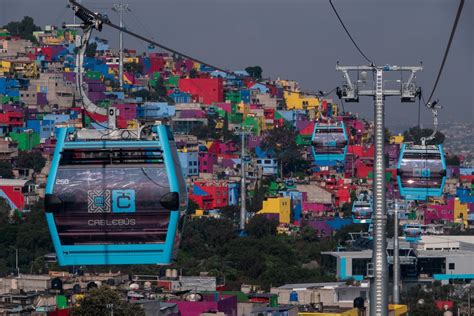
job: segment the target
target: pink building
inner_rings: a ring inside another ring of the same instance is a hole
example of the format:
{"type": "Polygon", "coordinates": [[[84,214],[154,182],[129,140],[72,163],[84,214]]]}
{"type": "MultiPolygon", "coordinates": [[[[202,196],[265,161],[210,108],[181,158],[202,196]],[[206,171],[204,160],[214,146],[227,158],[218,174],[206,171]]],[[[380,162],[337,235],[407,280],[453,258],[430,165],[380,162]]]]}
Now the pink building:
{"type": "Polygon", "coordinates": [[[215,295],[209,294],[203,296],[203,301],[192,302],[188,301],[171,301],[171,303],[176,303],[180,312],[180,316],[198,316],[206,312],[214,313],[217,312],[222,312],[226,315],[231,316],[237,316],[237,297],[232,295],[221,295],[217,292],[215,295]]]}
{"type": "Polygon", "coordinates": [[[215,153],[203,152],[199,152],[199,172],[202,173],[212,173],[214,165],[217,163],[217,156],[215,153]]]}
{"type": "Polygon", "coordinates": [[[454,199],[450,199],[447,204],[439,205],[428,205],[424,212],[424,224],[428,224],[442,222],[454,222],[454,199]]]}

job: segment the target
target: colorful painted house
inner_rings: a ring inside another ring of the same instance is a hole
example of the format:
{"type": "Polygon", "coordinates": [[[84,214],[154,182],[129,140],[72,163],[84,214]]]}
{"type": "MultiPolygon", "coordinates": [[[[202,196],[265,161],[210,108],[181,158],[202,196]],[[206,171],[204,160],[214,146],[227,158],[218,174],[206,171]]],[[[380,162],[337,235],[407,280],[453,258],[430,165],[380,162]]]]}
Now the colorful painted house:
{"type": "Polygon", "coordinates": [[[36,197],[35,190],[36,185],[32,181],[20,179],[0,179],[0,198],[4,198],[12,210],[18,210],[23,211],[33,203],[37,200],[33,197],[36,197]]]}
{"type": "Polygon", "coordinates": [[[223,181],[218,181],[202,182],[196,181],[193,185],[192,190],[188,197],[198,204],[201,209],[206,210],[213,209],[217,209],[228,206],[228,186],[227,182],[223,181]]]}
{"type": "Polygon", "coordinates": [[[211,104],[224,101],[223,82],[221,78],[181,78],[178,83],[178,87],[180,91],[188,93],[192,95],[194,101],[206,104],[211,104]]]}
{"type": "Polygon", "coordinates": [[[269,198],[263,201],[263,206],[261,210],[257,212],[258,215],[273,214],[278,214],[279,222],[281,224],[290,224],[291,220],[291,199],[288,197],[275,197],[273,198],[269,198]]]}
{"type": "Polygon", "coordinates": [[[199,164],[198,152],[184,151],[180,151],[179,150],[178,155],[183,173],[184,177],[194,176],[198,176],[199,174],[199,168],[198,164],[199,164]]]}
{"type": "Polygon", "coordinates": [[[213,153],[205,152],[199,152],[199,172],[202,173],[213,173],[214,167],[214,166],[217,162],[217,155],[213,153]]]}
{"type": "Polygon", "coordinates": [[[11,137],[14,141],[18,143],[18,149],[24,151],[31,150],[36,146],[40,144],[40,135],[32,130],[26,130],[22,132],[13,132],[9,133],[9,137],[11,137]]]}

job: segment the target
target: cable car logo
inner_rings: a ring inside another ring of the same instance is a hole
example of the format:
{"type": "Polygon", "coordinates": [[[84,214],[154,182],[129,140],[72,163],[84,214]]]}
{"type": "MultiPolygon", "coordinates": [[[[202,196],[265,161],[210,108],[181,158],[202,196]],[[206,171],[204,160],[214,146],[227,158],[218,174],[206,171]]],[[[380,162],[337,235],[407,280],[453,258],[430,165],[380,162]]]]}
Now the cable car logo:
{"type": "Polygon", "coordinates": [[[109,190],[88,190],[88,213],[110,213],[111,211],[111,191],[109,190]]]}
{"type": "Polygon", "coordinates": [[[135,190],[88,190],[88,213],[133,213],[136,211],[135,202],[135,190]]]}

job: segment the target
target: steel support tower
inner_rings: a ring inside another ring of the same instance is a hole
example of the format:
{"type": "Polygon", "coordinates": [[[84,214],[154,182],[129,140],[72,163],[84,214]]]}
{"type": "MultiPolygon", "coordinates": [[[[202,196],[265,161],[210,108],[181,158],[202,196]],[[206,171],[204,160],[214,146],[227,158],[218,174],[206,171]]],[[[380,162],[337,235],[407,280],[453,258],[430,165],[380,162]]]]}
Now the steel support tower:
{"type": "MultiPolygon", "coordinates": [[[[122,91],[123,87],[123,33],[121,30],[119,33],[119,82],[120,88],[122,91]]],[[[119,25],[122,29],[124,27],[123,18],[123,13],[126,11],[130,11],[129,6],[128,4],[122,3],[116,3],[118,4],[114,4],[112,9],[117,12],[118,12],[120,17],[119,25]]]]}
{"type": "Polygon", "coordinates": [[[398,234],[399,220],[398,215],[399,217],[399,209],[398,200],[395,201],[394,222],[394,238],[393,236],[394,243],[394,247],[393,276],[393,304],[399,304],[400,300],[400,271],[399,248],[399,238],[398,234]]]}
{"type": "Polygon", "coordinates": [[[240,134],[241,138],[241,193],[240,216],[240,221],[239,228],[242,233],[245,229],[245,226],[247,217],[246,202],[246,170],[247,158],[245,140],[246,135],[252,133],[242,125],[237,134],[240,134]]]}
{"type": "Polygon", "coordinates": [[[418,92],[415,82],[415,73],[422,70],[422,66],[377,66],[373,65],[367,66],[341,66],[337,64],[335,69],[342,72],[345,82],[342,87],[342,98],[347,102],[359,102],[359,96],[369,96],[375,99],[374,120],[374,140],[375,148],[374,181],[373,187],[374,205],[373,238],[374,242],[372,260],[368,275],[371,279],[370,302],[370,316],[388,316],[388,272],[386,248],[386,237],[385,164],[384,146],[385,138],[384,113],[384,101],[386,96],[401,96],[401,102],[414,102],[418,92]],[[394,87],[385,88],[384,74],[390,72],[399,74],[394,87]],[[373,73],[373,84],[368,83],[368,72],[373,73]],[[410,72],[406,82],[403,81],[403,72],[410,72]],[[357,73],[356,80],[352,82],[350,72],[357,73]]]}

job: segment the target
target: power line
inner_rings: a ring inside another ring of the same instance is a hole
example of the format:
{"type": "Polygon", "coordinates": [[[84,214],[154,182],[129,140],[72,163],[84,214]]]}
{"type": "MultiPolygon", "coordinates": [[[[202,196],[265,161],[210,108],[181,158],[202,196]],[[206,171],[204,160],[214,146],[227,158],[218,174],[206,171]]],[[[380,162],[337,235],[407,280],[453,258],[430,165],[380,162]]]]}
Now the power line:
{"type": "Polygon", "coordinates": [[[333,6],[332,0],[329,0],[329,2],[332,8],[338,19],[345,31],[348,36],[356,48],[366,61],[370,63],[371,65],[374,64],[371,59],[369,59],[366,55],[360,48],[355,41],[348,30],[334,5],[333,6]]]}
{"type": "MultiPolygon", "coordinates": [[[[155,46],[169,52],[194,61],[206,66],[222,72],[228,75],[234,76],[238,78],[244,78],[246,77],[220,67],[209,63],[181,52],[158,42],[131,31],[126,28],[118,26],[114,24],[109,20],[85,7],[79,3],[75,0],[70,0],[71,4],[78,7],[82,9],[96,19],[109,26],[117,30],[155,46]]],[[[301,95],[321,97],[320,93],[307,92],[291,90],[291,89],[282,88],[282,91],[289,92],[301,95]]],[[[257,79],[253,78],[256,83],[261,83],[278,88],[281,88],[274,84],[268,82],[261,79],[257,79]]]]}
{"type": "Polygon", "coordinates": [[[428,99],[428,102],[424,104],[427,105],[431,100],[435,92],[440,78],[447,59],[448,54],[455,34],[458,23],[464,4],[465,0],[460,0],[459,6],[451,32],[449,40],[446,48],[440,68],[433,88],[431,93],[428,99]]]}

